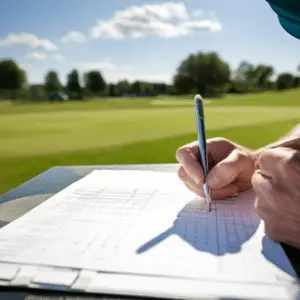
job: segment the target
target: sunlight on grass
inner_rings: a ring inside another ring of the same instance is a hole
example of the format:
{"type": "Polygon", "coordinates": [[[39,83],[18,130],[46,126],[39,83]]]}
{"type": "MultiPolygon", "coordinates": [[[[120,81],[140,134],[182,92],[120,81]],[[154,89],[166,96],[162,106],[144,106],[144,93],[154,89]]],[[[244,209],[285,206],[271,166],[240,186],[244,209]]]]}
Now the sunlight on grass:
{"type": "MultiPolygon", "coordinates": [[[[84,102],[29,104],[21,104],[13,105],[8,102],[0,103],[0,166],[1,170],[0,185],[0,191],[3,192],[53,166],[58,165],[104,164],[175,162],[175,152],[177,147],[197,138],[194,106],[190,96],[165,98],[161,97],[146,99],[116,99],[112,100],[104,99],[84,102]]],[[[300,110],[296,106],[300,105],[299,92],[295,91],[282,94],[270,94],[238,96],[228,96],[223,99],[205,100],[208,137],[223,136],[230,138],[251,148],[256,148],[279,138],[300,121],[300,110]]]]}
{"type": "MultiPolygon", "coordinates": [[[[126,110],[83,111],[81,112],[67,111],[51,113],[11,114],[1,117],[0,124],[1,147],[0,152],[1,157],[23,156],[35,154],[51,154],[68,151],[101,148],[175,136],[191,133],[196,133],[195,112],[193,108],[186,108],[170,107],[157,110],[140,109],[126,110]]],[[[254,107],[208,107],[206,111],[206,122],[208,130],[219,130],[227,128],[293,119],[300,117],[300,111],[289,107],[262,107],[258,109],[254,107]]]]}

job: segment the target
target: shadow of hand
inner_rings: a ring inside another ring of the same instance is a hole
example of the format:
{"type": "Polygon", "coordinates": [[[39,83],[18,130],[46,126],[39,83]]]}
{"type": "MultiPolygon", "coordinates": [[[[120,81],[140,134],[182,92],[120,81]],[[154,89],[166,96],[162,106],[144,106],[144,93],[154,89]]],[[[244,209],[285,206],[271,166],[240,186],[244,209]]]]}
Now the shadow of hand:
{"type": "Polygon", "coordinates": [[[203,201],[196,199],[187,204],[181,209],[173,223],[173,225],[140,247],[137,251],[139,255],[149,250],[173,235],[179,236],[182,240],[190,245],[197,251],[208,252],[214,255],[223,255],[227,253],[234,253],[239,252],[243,244],[255,234],[261,220],[255,215],[252,202],[240,200],[234,200],[230,199],[212,203],[213,210],[209,213],[203,210],[203,201]],[[233,201],[238,202],[233,204],[233,201]]]}

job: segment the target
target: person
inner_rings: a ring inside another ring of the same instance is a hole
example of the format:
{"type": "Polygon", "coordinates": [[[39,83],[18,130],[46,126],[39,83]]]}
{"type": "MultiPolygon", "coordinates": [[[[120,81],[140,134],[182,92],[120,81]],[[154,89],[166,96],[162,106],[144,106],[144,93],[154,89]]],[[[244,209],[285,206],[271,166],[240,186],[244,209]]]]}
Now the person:
{"type": "MultiPolygon", "coordinates": [[[[207,146],[209,170],[207,182],[211,190],[212,199],[218,200],[236,196],[252,187],[256,194],[254,208],[257,214],[265,222],[265,233],[272,239],[300,250],[300,123],[289,133],[278,141],[254,151],[224,138],[216,138],[208,139],[207,146]]],[[[203,171],[199,162],[200,156],[197,140],[181,147],[176,152],[176,158],[180,165],[178,172],[179,177],[189,190],[198,195],[204,197],[203,184],[204,180],[203,171]]],[[[273,10],[277,13],[280,23],[285,30],[293,36],[300,39],[300,1],[278,0],[268,2],[273,10]]]]}

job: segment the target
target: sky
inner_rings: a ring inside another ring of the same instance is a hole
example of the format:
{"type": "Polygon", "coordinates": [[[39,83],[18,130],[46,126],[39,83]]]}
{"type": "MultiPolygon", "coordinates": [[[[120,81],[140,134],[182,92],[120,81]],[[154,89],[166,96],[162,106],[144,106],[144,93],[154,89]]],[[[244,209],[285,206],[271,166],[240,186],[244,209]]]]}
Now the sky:
{"type": "Polygon", "coordinates": [[[231,69],[236,69],[241,61],[246,60],[254,64],[262,63],[274,66],[276,74],[286,71],[296,73],[300,58],[299,51],[300,41],[289,35],[281,26],[276,15],[265,0],[187,0],[183,1],[141,0],[53,0],[49,1],[33,0],[28,1],[10,0],[1,0],[0,19],[0,59],[13,58],[27,73],[29,83],[41,83],[49,70],[57,71],[62,82],[65,83],[67,74],[75,67],[81,74],[89,70],[100,70],[107,82],[114,82],[124,79],[171,83],[173,76],[182,60],[192,53],[215,51],[230,65],[231,69]]]}

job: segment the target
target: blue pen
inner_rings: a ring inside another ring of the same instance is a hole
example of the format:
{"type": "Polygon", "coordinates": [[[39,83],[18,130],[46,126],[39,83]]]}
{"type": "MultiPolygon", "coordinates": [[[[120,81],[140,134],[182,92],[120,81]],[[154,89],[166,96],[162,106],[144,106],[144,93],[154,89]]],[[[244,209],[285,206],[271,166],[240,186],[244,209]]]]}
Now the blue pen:
{"type": "Polygon", "coordinates": [[[197,129],[199,145],[200,155],[201,162],[204,174],[204,182],[203,187],[207,202],[208,200],[209,211],[211,211],[211,200],[210,191],[208,185],[206,181],[208,172],[208,159],[207,155],[206,138],[205,126],[204,117],[204,109],[202,97],[200,95],[196,95],[194,100],[195,102],[196,115],[197,125],[197,129]]]}

